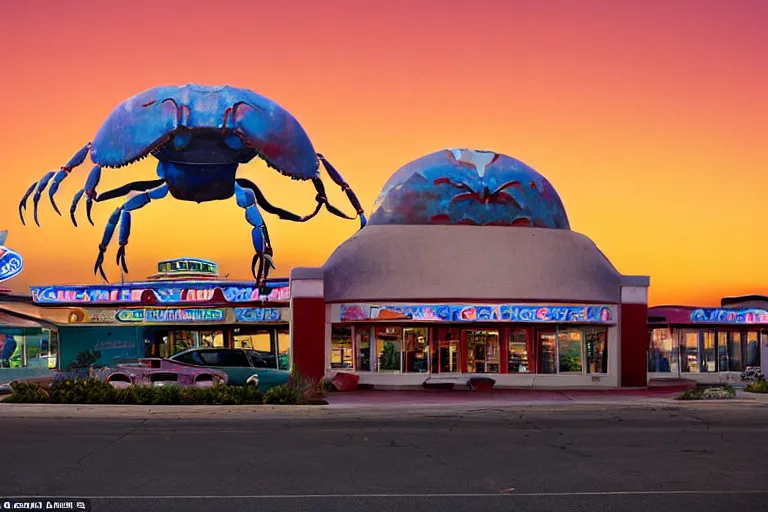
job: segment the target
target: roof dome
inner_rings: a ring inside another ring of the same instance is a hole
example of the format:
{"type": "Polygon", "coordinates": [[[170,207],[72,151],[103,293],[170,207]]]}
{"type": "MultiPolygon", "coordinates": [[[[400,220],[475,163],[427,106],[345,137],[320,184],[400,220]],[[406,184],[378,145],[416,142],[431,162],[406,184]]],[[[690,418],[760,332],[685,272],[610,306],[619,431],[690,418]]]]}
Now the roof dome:
{"type": "Polygon", "coordinates": [[[529,166],[513,158],[493,152],[467,149],[446,149],[422,157],[407,164],[393,174],[383,188],[374,205],[369,224],[374,225],[427,225],[432,224],[455,225],[524,226],[570,230],[569,222],[561,199],[549,181],[529,166]]]}

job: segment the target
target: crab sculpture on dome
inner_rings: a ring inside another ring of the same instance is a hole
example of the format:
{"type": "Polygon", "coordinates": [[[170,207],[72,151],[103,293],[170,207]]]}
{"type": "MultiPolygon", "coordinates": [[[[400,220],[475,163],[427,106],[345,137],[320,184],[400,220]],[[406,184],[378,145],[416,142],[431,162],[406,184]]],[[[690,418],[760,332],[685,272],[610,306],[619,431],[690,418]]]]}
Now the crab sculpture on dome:
{"type": "Polygon", "coordinates": [[[175,199],[200,203],[234,197],[252,228],[253,256],[251,270],[259,285],[263,285],[273,264],[273,252],[266,225],[259,208],[284,220],[305,222],[317,215],[322,207],[337,216],[349,219],[359,217],[362,228],[366,223],[365,215],[356,196],[337,170],[320,154],[316,152],[306,132],[293,115],[273,101],[250,90],[225,85],[215,86],[189,84],[182,86],[158,86],[140,93],[117,105],[98,130],[94,138],[57,171],[50,171],[28,188],[19,205],[19,213],[23,224],[27,200],[33,193],[34,221],[38,225],[38,203],[46,187],[53,209],[61,215],[54,199],[62,181],[90,155],[94,165],[83,187],[75,194],[70,210],[71,221],[77,226],[75,214],[79,202],[85,196],[86,214],[90,224],[93,203],[128,196],[124,204],[115,209],[107,223],[94,267],[94,275],[98,272],[107,280],[103,267],[104,255],[118,225],[120,229],[116,261],[127,274],[125,251],[131,228],[131,213],[170,194],[175,199]],[[295,180],[310,180],[314,186],[316,206],[312,213],[301,216],[272,205],[254,182],[235,176],[239,166],[259,156],[268,166],[295,180]],[[96,192],[103,168],[121,168],[151,155],[156,158],[158,179],[132,182],[110,191],[96,192]],[[329,203],[319,170],[321,163],[333,182],[345,192],[356,213],[350,217],[329,203]]]}
{"type": "Polygon", "coordinates": [[[438,224],[496,226],[522,226],[570,230],[569,222],[561,199],[548,180],[529,166],[511,157],[489,151],[466,149],[446,149],[422,157],[407,164],[393,174],[376,200],[369,224],[421,225],[438,224]]]}

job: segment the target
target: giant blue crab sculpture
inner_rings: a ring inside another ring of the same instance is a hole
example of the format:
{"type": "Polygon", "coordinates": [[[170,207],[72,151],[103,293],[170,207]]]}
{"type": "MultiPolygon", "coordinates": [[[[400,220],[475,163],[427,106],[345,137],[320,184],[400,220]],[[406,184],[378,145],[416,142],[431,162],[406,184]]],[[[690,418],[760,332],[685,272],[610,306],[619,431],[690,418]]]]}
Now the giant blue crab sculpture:
{"type": "Polygon", "coordinates": [[[124,250],[130,234],[132,212],[168,195],[180,200],[200,202],[228,199],[234,195],[252,228],[252,239],[255,252],[251,265],[252,274],[263,285],[273,265],[273,252],[267,229],[258,207],[285,220],[304,222],[314,217],[323,206],[331,213],[342,218],[355,219],[329,204],[319,170],[320,162],[333,181],[345,192],[364,228],[366,221],[364,212],[356,196],[336,169],[321,154],[316,153],[306,132],[291,114],[273,101],[249,90],[226,86],[209,86],[190,84],[184,86],[159,86],[137,94],[116,106],[97,132],[93,142],[85,145],[60,170],[49,172],[28,188],[19,205],[19,213],[23,224],[27,200],[33,192],[34,219],[38,227],[38,203],[46,187],[53,209],[61,215],[54,198],[62,181],[90,155],[94,165],[83,188],[75,194],[70,210],[71,221],[77,226],[75,214],[79,202],[85,195],[87,217],[92,226],[91,212],[93,203],[133,194],[111,214],[105,229],[93,271],[107,280],[103,267],[104,255],[116,229],[120,225],[116,262],[128,273],[124,250]],[[238,166],[251,160],[257,155],[271,167],[295,180],[311,180],[316,190],[316,208],[310,215],[300,216],[272,205],[256,185],[248,179],[236,177],[238,166]],[[150,155],[158,160],[156,180],[132,182],[108,192],[96,193],[103,167],[120,168],[150,155]]]}
{"type": "Polygon", "coordinates": [[[395,172],[383,188],[372,210],[369,224],[450,224],[534,227],[560,229],[570,229],[565,209],[557,192],[546,178],[519,160],[496,152],[468,149],[448,149],[432,153],[410,162],[395,172]]]}

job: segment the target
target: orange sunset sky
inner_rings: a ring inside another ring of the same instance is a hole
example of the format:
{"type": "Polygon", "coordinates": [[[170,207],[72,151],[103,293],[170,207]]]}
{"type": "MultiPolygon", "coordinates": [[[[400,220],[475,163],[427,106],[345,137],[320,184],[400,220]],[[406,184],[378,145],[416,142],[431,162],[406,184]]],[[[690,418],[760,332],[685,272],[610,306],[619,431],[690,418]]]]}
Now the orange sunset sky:
{"type": "MultiPolygon", "coordinates": [[[[767,238],[764,233],[768,172],[768,4],[761,0],[578,0],[432,0],[154,1],[14,0],[0,3],[0,173],[0,229],[9,229],[8,246],[25,256],[25,272],[4,285],[23,292],[30,284],[100,282],[91,272],[104,225],[119,200],[95,204],[93,228],[80,211],[81,227],[74,228],[66,215],[73,194],[84,184],[90,165],[84,164],[63,183],[57,198],[65,217],[57,217],[44,194],[40,215],[42,227],[20,225],[16,205],[27,187],[47,171],[61,166],[92,136],[117,102],[157,84],[222,83],[249,88],[280,103],[300,120],[316,146],[339,169],[358,194],[367,212],[388,176],[405,163],[446,146],[490,149],[519,158],[549,178],[563,199],[573,229],[591,237],[622,273],[651,275],[651,303],[717,304],[721,295],[768,293],[767,238]]],[[[134,213],[126,280],[146,277],[162,257],[195,256],[214,259],[230,277],[250,278],[250,228],[234,200],[199,205],[177,201],[169,197],[134,213]]],[[[265,215],[275,251],[276,275],[286,276],[293,265],[321,265],[336,246],[354,233],[359,224],[323,213],[308,224],[294,224],[265,215]]],[[[313,185],[281,176],[258,161],[242,167],[239,174],[260,184],[272,203],[303,214],[314,208],[313,185]]],[[[154,158],[126,168],[104,171],[100,191],[156,175],[154,158]]],[[[104,265],[110,279],[119,282],[115,239],[104,265]]],[[[333,203],[352,213],[342,193],[324,176],[333,203]]]]}

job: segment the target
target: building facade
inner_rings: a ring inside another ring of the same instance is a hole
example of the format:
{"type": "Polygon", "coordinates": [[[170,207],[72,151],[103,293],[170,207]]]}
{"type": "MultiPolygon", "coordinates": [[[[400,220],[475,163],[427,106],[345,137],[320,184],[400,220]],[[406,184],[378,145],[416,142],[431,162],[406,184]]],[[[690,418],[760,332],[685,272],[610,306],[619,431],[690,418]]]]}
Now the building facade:
{"type": "Polygon", "coordinates": [[[492,377],[498,386],[618,387],[646,385],[647,317],[648,276],[622,276],[588,237],[571,231],[561,201],[548,181],[521,162],[495,153],[467,150],[445,150],[414,161],[396,172],[381,192],[368,225],[338,247],[321,268],[296,268],[291,273],[292,355],[301,371],[318,378],[340,371],[354,373],[362,384],[377,386],[414,386],[441,380],[461,381],[477,375],[492,377]]]}
{"type": "Polygon", "coordinates": [[[768,367],[768,297],[755,295],[750,296],[722,298],[720,308],[704,308],[689,306],[658,306],[649,308],[648,319],[650,341],[648,356],[648,368],[649,378],[684,378],[702,382],[730,382],[740,380],[743,373],[750,369],[768,367]]]}

